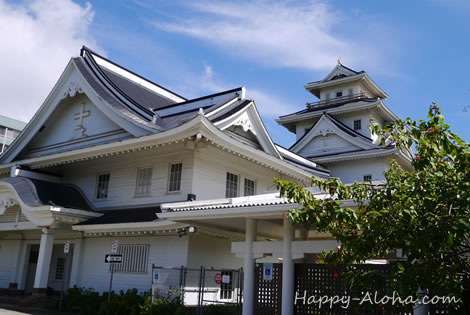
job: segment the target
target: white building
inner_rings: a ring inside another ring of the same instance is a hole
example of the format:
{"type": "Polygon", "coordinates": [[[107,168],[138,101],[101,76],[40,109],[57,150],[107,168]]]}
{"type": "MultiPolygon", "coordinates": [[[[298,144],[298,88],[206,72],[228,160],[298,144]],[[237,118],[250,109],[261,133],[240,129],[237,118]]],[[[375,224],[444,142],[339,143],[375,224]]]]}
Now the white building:
{"type": "Polygon", "coordinates": [[[244,87],[189,100],[142,77],[98,55],[84,47],[79,57],[72,58],[48,97],[24,130],[1,157],[0,173],[4,178],[0,179],[0,289],[43,295],[48,287],[57,291],[74,285],[108,291],[110,269],[103,256],[110,252],[113,239],[119,242],[118,251],[125,261],[115,272],[113,290],[136,288],[142,291],[150,289],[152,264],[164,267],[189,267],[244,268],[244,314],[252,314],[253,305],[254,261],[283,262],[283,314],[292,314],[294,260],[335,247],[337,243],[328,236],[294,227],[283,218],[283,214],[294,206],[278,196],[273,179],[278,177],[309,186],[311,177],[328,178],[330,171],[313,161],[321,161],[331,169],[332,174],[350,180],[369,174],[375,179],[380,179],[392,156],[405,163],[406,159],[393,148],[381,149],[367,132],[368,115],[382,121],[397,119],[378,98],[386,95],[365,75],[339,65],[323,81],[306,85],[310,91],[321,98],[321,104],[308,106],[307,110],[280,118],[279,122],[298,135],[298,142],[289,150],[276,145],[267,133],[253,100],[246,99],[244,87]],[[345,94],[350,92],[349,103],[337,103],[343,96],[331,97],[340,87],[345,94]],[[362,124],[359,131],[351,127],[359,118],[362,124]],[[70,243],[70,253],[65,257],[64,246],[70,243]],[[328,107],[328,114],[315,109],[328,107]]]}

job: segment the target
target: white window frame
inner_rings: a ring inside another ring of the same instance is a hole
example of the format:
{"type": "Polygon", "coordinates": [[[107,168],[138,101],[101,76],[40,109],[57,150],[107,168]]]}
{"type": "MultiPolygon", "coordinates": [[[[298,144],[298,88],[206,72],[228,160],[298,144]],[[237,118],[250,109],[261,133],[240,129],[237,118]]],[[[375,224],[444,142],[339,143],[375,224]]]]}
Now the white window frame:
{"type": "Polygon", "coordinates": [[[135,193],[135,197],[147,197],[152,195],[152,188],[153,170],[153,166],[144,166],[142,167],[138,167],[137,169],[136,180],[135,193]],[[150,174],[149,175],[150,177],[148,183],[144,183],[144,184],[148,184],[148,192],[143,193],[139,193],[139,186],[140,178],[142,175],[140,172],[145,170],[150,170],[150,174]]]}
{"type": "Polygon", "coordinates": [[[370,174],[367,174],[363,175],[363,181],[366,182],[371,182],[372,180],[372,175],[370,174]],[[369,179],[366,179],[366,177],[370,177],[370,181],[369,179]]]}
{"type": "Polygon", "coordinates": [[[362,130],[362,120],[360,119],[355,119],[353,122],[353,128],[355,131],[358,130],[362,130]],[[356,122],[359,122],[359,128],[356,129],[356,122]]]}
{"type": "Polygon", "coordinates": [[[241,178],[240,174],[236,173],[237,172],[226,171],[225,176],[225,198],[235,198],[240,196],[240,178],[241,178]],[[228,196],[227,191],[228,193],[228,186],[227,188],[228,180],[228,174],[230,174],[236,176],[237,176],[237,180],[236,195],[235,197],[232,196],[228,196]]]}
{"type": "Polygon", "coordinates": [[[168,194],[179,193],[181,192],[182,181],[183,167],[183,162],[181,161],[174,161],[176,162],[169,163],[168,170],[167,190],[167,192],[168,194]],[[179,189],[177,190],[170,190],[171,184],[171,173],[172,165],[178,165],[176,164],[181,164],[181,168],[179,182],[179,189]]]}
{"type": "Polygon", "coordinates": [[[102,172],[97,174],[96,177],[95,189],[94,200],[98,201],[107,200],[108,200],[109,196],[110,177],[111,172],[107,171],[106,172],[102,172]],[[106,189],[106,197],[102,198],[98,198],[99,182],[100,176],[102,176],[103,175],[108,175],[108,181],[106,189]]]}
{"type": "Polygon", "coordinates": [[[243,180],[244,185],[243,190],[243,195],[246,196],[252,196],[256,195],[257,182],[256,181],[246,177],[244,177],[244,182],[243,180]],[[253,182],[254,187],[253,188],[253,195],[246,195],[246,182],[247,180],[253,182]]]}

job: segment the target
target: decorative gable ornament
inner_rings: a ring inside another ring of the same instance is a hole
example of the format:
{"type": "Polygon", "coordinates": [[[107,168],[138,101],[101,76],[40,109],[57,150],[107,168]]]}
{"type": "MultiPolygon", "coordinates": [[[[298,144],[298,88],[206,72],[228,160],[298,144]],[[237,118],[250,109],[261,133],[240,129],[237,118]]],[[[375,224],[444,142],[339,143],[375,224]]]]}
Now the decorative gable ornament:
{"type": "Polygon", "coordinates": [[[256,132],[247,113],[248,112],[245,112],[232,124],[236,126],[241,126],[245,132],[250,131],[255,135],[256,135],[256,132]]]}
{"type": "Polygon", "coordinates": [[[329,134],[333,134],[336,133],[332,130],[328,128],[322,128],[315,132],[314,137],[321,136],[325,137],[329,134]]]}
{"type": "Polygon", "coordinates": [[[8,199],[0,200],[0,214],[2,214],[4,213],[6,209],[10,208],[16,205],[19,205],[18,201],[12,198],[6,198],[8,199]]]}
{"type": "Polygon", "coordinates": [[[79,84],[75,82],[70,82],[68,86],[63,93],[62,98],[63,99],[67,98],[68,97],[73,97],[78,93],[84,93],[81,87],[81,86],[77,85],[79,84]]]}

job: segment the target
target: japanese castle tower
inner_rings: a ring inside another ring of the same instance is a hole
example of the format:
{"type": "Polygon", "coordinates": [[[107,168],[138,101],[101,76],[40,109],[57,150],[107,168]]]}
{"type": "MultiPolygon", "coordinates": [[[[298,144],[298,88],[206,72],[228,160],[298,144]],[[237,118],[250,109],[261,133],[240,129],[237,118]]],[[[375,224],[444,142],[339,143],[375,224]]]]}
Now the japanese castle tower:
{"type": "Polygon", "coordinates": [[[356,71],[345,66],[338,59],[338,63],[330,73],[321,80],[307,83],[304,88],[320,100],[315,102],[307,103],[306,108],[297,112],[279,117],[276,122],[296,134],[296,142],[288,149],[311,161],[322,165],[331,171],[331,176],[340,178],[343,182],[350,183],[356,181],[379,181],[384,179],[384,172],[390,167],[390,163],[393,158],[405,168],[410,168],[410,158],[391,144],[384,148],[375,134],[369,128],[372,119],[382,126],[399,119],[382,101],[389,96],[363,71],[356,71]]]}

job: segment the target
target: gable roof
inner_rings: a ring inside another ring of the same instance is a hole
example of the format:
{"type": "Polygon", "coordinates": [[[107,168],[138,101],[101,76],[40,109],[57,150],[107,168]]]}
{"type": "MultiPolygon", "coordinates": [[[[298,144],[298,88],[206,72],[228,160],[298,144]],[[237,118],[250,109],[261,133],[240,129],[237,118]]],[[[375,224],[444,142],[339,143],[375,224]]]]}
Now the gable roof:
{"type": "Polygon", "coordinates": [[[73,185],[56,183],[35,179],[17,176],[18,177],[1,178],[0,182],[4,182],[9,184],[13,187],[20,198],[26,205],[34,207],[46,205],[63,207],[73,209],[77,209],[91,211],[93,208],[82,191],[77,187],[73,185]]]}
{"type": "Polygon", "coordinates": [[[333,69],[326,77],[321,80],[308,83],[303,87],[308,91],[317,97],[320,97],[320,90],[326,87],[334,86],[355,81],[361,81],[373,94],[374,92],[374,97],[387,98],[388,96],[368,75],[365,71],[356,71],[343,65],[343,64],[339,62],[333,69]]]}
{"type": "Polygon", "coordinates": [[[373,140],[357,132],[345,125],[328,114],[324,113],[318,121],[301,137],[288,149],[293,152],[298,153],[306,146],[316,137],[321,134],[334,133],[343,139],[355,145],[360,148],[365,149],[376,148],[377,146],[373,144],[373,140]],[[320,126],[322,122],[326,122],[328,128],[322,128],[320,131],[320,126]]]}

